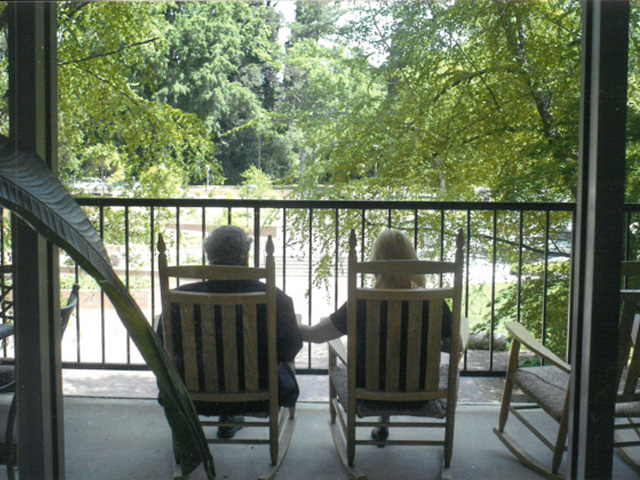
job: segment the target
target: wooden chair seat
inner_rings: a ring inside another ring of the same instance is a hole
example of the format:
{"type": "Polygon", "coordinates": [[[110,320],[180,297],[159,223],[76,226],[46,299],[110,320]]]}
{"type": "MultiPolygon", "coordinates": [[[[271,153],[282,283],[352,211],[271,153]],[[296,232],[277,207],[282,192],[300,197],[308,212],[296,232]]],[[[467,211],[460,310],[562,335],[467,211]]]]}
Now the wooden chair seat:
{"type": "MultiPolygon", "coordinates": [[[[443,398],[434,400],[422,401],[389,402],[370,400],[356,400],[356,415],[361,418],[372,416],[407,416],[428,417],[441,419],[446,417],[447,409],[447,398],[443,398]]],[[[331,383],[335,387],[338,400],[346,412],[348,409],[348,372],[346,366],[342,365],[338,365],[331,368],[329,373],[331,383]]],[[[440,382],[441,388],[446,388],[448,377],[448,364],[442,364],[440,367],[440,382]]]]}
{"type": "Polygon", "coordinates": [[[550,415],[559,422],[564,411],[566,395],[566,390],[569,383],[569,374],[552,365],[539,367],[521,368],[516,371],[513,376],[514,385],[516,385],[550,415]]]}
{"type": "MultiPolygon", "coordinates": [[[[564,412],[565,401],[570,375],[556,367],[550,366],[521,368],[516,371],[513,377],[514,384],[518,387],[546,412],[559,422],[564,412]]],[[[616,417],[640,417],[640,401],[632,401],[628,402],[617,402],[615,412],[616,417]]],[[[625,368],[623,375],[623,383],[629,369],[625,368]]],[[[623,394],[621,386],[618,393],[623,394]]],[[[636,389],[636,393],[640,393],[640,389],[636,389]]]]}

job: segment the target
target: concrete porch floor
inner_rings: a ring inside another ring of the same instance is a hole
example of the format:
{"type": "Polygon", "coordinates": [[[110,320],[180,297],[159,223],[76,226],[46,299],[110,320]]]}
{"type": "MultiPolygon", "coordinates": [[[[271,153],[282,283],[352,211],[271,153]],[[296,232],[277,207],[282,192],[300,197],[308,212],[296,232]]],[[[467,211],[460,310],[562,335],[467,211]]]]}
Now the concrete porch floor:
{"type": "MultiPolygon", "coordinates": [[[[65,406],[66,480],[172,479],[173,461],[169,428],[161,408],[155,400],[155,383],[149,372],[105,372],[65,370],[65,406]]],[[[477,379],[463,378],[457,415],[452,470],[453,478],[478,480],[499,478],[525,480],[542,478],[518,462],[499,441],[492,431],[497,422],[500,385],[488,386],[477,379]],[[483,403],[475,400],[482,391],[485,395],[483,403]],[[496,396],[486,395],[494,391],[496,396]]],[[[326,382],[319,378],[302,376],[300,380],[302,396],[297,409],[297,422],[291,446],[277,479],[282,480],[314,479],[323,480],[347,479],[336,454],[328,424],[328,406],[326,402],[326,382]]],[[[438,479],[442,457],[442,447],[402,447],[388,446],[383,449],[372,446],[358,446],[356,452],[356,464],[371,480],[438,479]]],[[[269,467],[267,446],[211,445],[218,479],[233,480],[255,479],[269,467]]],[[[616,454],[614,461],[614,478],[622,480],[639,478],[616,454]]],[[[533,452],[550,461],[550,453],[533,438],[530,442],[533,452]]],[[[0,466],[0,478],[7,478],[4,468],[0,466]]],[[[517,421],[509,424],[517,427],[517,421]]]]}

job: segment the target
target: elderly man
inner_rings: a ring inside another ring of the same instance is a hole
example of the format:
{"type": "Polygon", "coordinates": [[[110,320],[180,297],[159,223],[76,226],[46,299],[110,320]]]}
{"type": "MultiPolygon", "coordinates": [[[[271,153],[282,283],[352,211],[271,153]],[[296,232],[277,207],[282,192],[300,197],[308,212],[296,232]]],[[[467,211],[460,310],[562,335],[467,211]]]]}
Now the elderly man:
{"type": "MultiPolygon", "coordinates": [[[[277,359],[280,365],[279,370],[279,394],[281,406],[293,406],[298,397],[298,387],[292,365],[295,358],[302,346],[302,339],[297,323],[292,299],[279,289],[276,290],[277,344],[277,359]]],[[[205,240],[204,249],[209,263],[213,265],[231,265],[248,266],[250,248],[252,241],[242,229],[238,227],[228,225],[215,228],[205,240]]],[[[188,291],[200,291],[222,293],[228,293],[265,291],[267,285],[256,280],[246,281],[217,281],[210,280],[201,282],[182,285],[177,289],[188,291]]],[[[224,406],[199,405],[196,401],[196,406],[200,414],[207,415],[221,414],[221,420],[238,412],[224,412],[224,406]]],[[[229,427],[218,427],[218,438],[233,438],[237,429],[229,427]]],[[[158,335],[162,338],[162,322],[159,322],[158,335]]],[[[182,368],[180,357],[176,361],[179,372],[182,368]]],[[[236,416],[233,420],[240,421],[236,416]]]]}

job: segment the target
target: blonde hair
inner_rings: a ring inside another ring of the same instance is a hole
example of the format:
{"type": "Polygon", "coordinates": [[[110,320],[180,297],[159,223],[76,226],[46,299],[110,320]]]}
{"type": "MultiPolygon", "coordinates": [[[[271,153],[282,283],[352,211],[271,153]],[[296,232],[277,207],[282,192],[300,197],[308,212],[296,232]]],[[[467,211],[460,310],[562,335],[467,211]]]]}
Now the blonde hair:
{"type": "MultiPolygon", "coordinates": [[[[384,260],[418,260],[417,255],[410,240],[401,231],[390,229],[386,229],[379,234],[373,246],[373,250],[371,256],[371,261],[384,260]]],[[[375,282],[375,288],[401,289],[416,288],[424,288],[426,282],[424,275],[414,275],[390,274],[390,275],[378,275],[375,282]]]]}

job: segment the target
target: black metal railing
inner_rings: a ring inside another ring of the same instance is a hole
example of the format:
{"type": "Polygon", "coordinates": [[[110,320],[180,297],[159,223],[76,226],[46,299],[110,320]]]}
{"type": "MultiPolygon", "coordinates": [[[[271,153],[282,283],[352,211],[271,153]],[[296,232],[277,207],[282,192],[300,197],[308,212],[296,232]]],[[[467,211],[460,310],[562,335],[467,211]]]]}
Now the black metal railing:
{"type": "MultiPolygon", "coordinates": [[[[567,328],[570,311],[570,281],[575,205],[563,203],[522,203],[395,201],[385,202],[357,201],[78,198],[102,237],[115,269],[152,323],[160,311],[155,242],[161,232],[169,246],[170,262],[178,264],[205,262],[201,246],[206,234],[215,226],[232,223],[245,228],[254,237],[253,260],[257,265],[262,261],[265,235],[272,234],[277,246],[276,257],[278,286],[291,296],[304,323],[313,323],[332,312],[346,300],[345,259],[349,230],[356,229],[361,257],[366,258],[377,233],[384,227],[401,229],[412,239],[421,258],[444,259],[453,256],[455,234],[463,228],[466,241],[466,264],[464,280],[463,315],[469,318],[473,336],[464,364],[464,375],[502,375],[506,361],[501,325],[504,320],[513,319],[526,323],[552,348],[562,355],[567,349],[567,328]]],[[[81,283],[81,295],[76,318],[65,335],[62,351],[64,366],[70,368],[142,369],[146,367],[108,301],[94,282],[61,252],[61,286],[69,289],[73,283],[81,283]]],[[[303,373],[324,373],[326,369],[326,345],[307,344],[297,359],[297,369],[303,373]]],[[[640,225],[637,221],[640,205],[626,205],[627,258],[636,258],[635,234],[640,225]]],[[[2,224],[2,260],[9,258],[5,251],[10,221],[2,224]]]]}
{"type": "MultiPolygon", "coordinates": [[[[465,362],[465,373],[472,375],[500,374],[504,364],[497,340],[505,311],[517,319],[535,317],[534,323],[545,339],[559,328],[548,329],[549,301],[559,288],[556,279],[551,292],[548,277],[553,262],[565,265],[563,272],[569,272],[574,206],[569,204],[530,204],[439,202],[406,202],[180,199],[164,200],[92,198],[78,199],[102,236],[116,270],[152,321],[160,311],[155,253],[156,236],[162,232],[170,245],[171,261],[184,264],[204,261],[201,245],[206,233],[217,225],[231,223],[242,226],[254,236],[254,262],[261,263],[264,235],[271,233],[277,241],[278,285],[292,297],[303,322],[312,323],[337,308],[346,298],[343,260],[349,229],[357,229],[361,254],[365,258],[378,231],[385,227],[399,228],[409,234],[422,258],[445,258],[453,254],[453,242],[458,228],[465,230],[467,268],[465,274],[463,313],[469,318],[473,330],[484,332],[485,345],[474,344],[465,362]],[[534,305],[524,304],[521,293],[525,290],[536,298],[534,305]]],[[[145,368],[105,297],[82,272],[62,256],[63,286],[79,281],[82,286],[77,322],[65,336],[62,359],[67,367],[98,368],[145,368]]],[[[326,370],[326,346],[308,344],[297,360],[297,369],[309,373],[320,373],[326,370]]],[[[561,295],[561,327],[566,331],[569,304],[567,295],[561,295]]],[[[560,278],[568,290],[569,275],[560,278]]],[[[557,304],[553,313],[558,316],[557,304]]]]}

